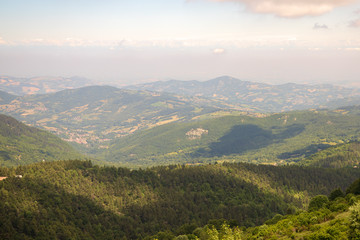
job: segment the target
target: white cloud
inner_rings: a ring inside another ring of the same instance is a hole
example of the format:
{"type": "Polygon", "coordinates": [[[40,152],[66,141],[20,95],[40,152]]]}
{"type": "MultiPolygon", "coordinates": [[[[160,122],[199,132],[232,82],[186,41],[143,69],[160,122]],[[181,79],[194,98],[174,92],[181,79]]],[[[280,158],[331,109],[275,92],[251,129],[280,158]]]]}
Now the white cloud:
{"type": "Polygon", "coordinates": [[[273,14],[280,17],[291,18],[301,17],[308,16],[316,16],[324,14],[333,10],[334,8],[350,4],[356,0],[211,0],[209,1],[224,2],[234,2],[244,4],[250,11],[258,13],[269,14],[273,14]]]}
{"type": "Polygon", "coordinates": [[[354,20],[349,23],[349,27],[358,28],[360,28],[360,18],[355,20],[354,20]]]}
{"type": "Polygon", "coordinates": [[[360,48],[345,48],[345,51],[360,51],[360,48]]]}
{"type": "MultiPolygon", "coordinates": [[[[133,39],[111,40],[106,40],[96,41],[77,38],[50,39],[44,38],[36,38],[13,42],[3,41],[0,37],[0,44],[16,46],[43,46],[66,47],[96,47],[105,48],[113,51],[118,50],[135,49],[139,50],[144,49],[177,49],[181,50],[190,49],[200,49],[212,52],[214,54],[225,54],[232,51],[234,49],[253,49],[257,48],[266,49],[282,48],[303,49],[313,48],[319,46],[318,42],[311,41],[303,37],[298,38],[296,35],[272,35],[250,34],[239,38],[183,38],[153,39],[133,39]]],[[[333,47],[340,48],[355,46],[359,46],[360,42],[347,40],[346,43],[330,39],[325,43],[320,43],[323,48],[333,47]],[[346,44],[346,46],[340,45],[338,44],[346,44]]]]}
{"type": "Polygon", "coordinates": [[[67,37],[69,38],[57,39],[37,38],[28,39],[24,39],[20,41],[17,41],[12,43],[13,45],[24,46],[66,46],[77,47],[98,46],[107,46],[114,43],[109,41],[108,42],[100,41],[85,40],[83,39],[75,38],[67,37]]]}
{"type": "MultiPolygon", "coordinates": [[[[215,54],[222,54],[226,53],[226,49],[230,49],[234,48],[239,49],[247,48],[270,47],[296,46],[300,44],[296,36],[288,35],[249,35],[238,39],[224,38],[215,39],[193,38],[145,39],[124,39],[117,41],[110,40],[94,41],[77,38],[50,39],[44,38],[25,39],[21,41],[12,42],[11,45],[18,46],[45,46],[68,47],[104,47],[110,50],[137,49],[153,48],[174,49],[206,48],[215,54]]],[[[9,45],[11,43],[0,40],[0,44],[9,45]]]]}
{"type": "Polygon", "coordinates": [[[313,27],[313,29],[317,30],[320,29],[328,29],[328,26],[324,24],[315,23],[313,27]]]}
{"type": "MultiPolygon", "coordinates": [[[[357,19],[350,21],[348,26],[354,28],[360,28],[360,18],[357,18],[357,19]]],[[[360,15],[360,9],[356,9],[358,10],[354,11],[355,16],[356,15],[360,15]]]]}
{"type": "Polygon", "coordinates": [[[312,51],[320,51],[322,49],[320,48],[310,48],[307,50],[312,51]]]}
{"type": "Polygon", "coordinates": [[[2,37],[0,37],[0,45],[3,44],[7,44],[7,42],[5,40],[4,41],[2,37]]]}
{"type": "Polygon", "coordinates": [[[225,53],[225,49],[221,48],[215,48],[217,49],[213,49],[213,53],[216,54],[221,54],[225,53]]]}

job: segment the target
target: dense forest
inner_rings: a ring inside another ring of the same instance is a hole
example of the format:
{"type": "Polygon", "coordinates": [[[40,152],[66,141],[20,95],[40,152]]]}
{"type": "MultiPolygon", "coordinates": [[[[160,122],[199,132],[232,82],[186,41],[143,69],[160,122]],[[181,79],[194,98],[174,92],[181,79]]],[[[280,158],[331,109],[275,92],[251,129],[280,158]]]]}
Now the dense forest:
{"type": "Polygon", "coordinates": [[[222,220],[210,221],[205,227],[193,228],[188,227],[179,232],[161,232],[147,239],[175,239],[179,240],[196,239],[202,240],[215,239],[232,239],[236,240],[245,239],[289,239],[322,240],[322,239],[333,240],[360,239],[360,178],[346,190],[346,194],[339,189],[333,190],[328,196],[320,195],[313,197],[310,202],[307,210],[298,211],[294,214],[283,215],[278,214],[261,226],[246,228],[240,227],[230,221],[222,220]]]}
{"type": "Polygon", "coordinates": [[[0,182],[0,239],[141,239],[163,233],[166,237],[168,232],[171,236],[192,233],[196,228],[225,219],[231,226],[254,227],[261,224],[279,214],[295,213],[307,207],[312,197],[321,194],[329,195],[334,188],[346,189],[359,176],[360,170],[351,168],[341,169],[326,169],[295,166],[286,166],[280,167],[239,163],[212,164],[200,166],[178,165],[132,170],[126,168],[104,167],[95,166],[89,161],[67,161],[44,162],[13,168],[0,167],[0,176],[8,177],[0,182]]]}

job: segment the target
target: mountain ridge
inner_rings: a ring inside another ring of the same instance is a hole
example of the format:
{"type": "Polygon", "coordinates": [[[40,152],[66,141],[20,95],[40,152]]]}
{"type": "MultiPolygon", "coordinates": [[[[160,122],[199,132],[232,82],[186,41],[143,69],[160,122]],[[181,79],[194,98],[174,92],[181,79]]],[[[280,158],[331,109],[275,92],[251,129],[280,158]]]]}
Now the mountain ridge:
{"type": "Polygon", "coordinates": [[[330,101],[342,101],[349,98],[355,97],[360,100],[360,89],[353,89],[327,84],[311,85],[291,83],[287,83],[278,85],[272,85],[264,83],[245,81],[228,76],[220,77],[205,81],[184,81],[174,80],[140,84],[124,87],[124,88],[136,90],[146,90],[160,92],[165,92],[181,94],[191,96],[199,96],[223,101],[241,107],[249,106],[262,112],[277,112],[293,110],[303,110],[309,108],[322,108],[331,107],[330,101]]]}

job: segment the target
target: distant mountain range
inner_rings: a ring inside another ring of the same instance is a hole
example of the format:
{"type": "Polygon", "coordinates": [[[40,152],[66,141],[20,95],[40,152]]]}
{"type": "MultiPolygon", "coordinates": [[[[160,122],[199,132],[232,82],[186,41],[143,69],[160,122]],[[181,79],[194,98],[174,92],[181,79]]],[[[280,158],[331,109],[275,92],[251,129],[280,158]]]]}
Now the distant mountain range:
{"type": "MultiPolygon", "coordinates": [[[[244,81],[227,76],[223,76],[207,81],[183,81],[175,80],[154,82],[123,87],[120,88],[127,89],[144,91],[160,92],[215,100],[225,105],[245,111],[268,112],[278,112],[296,110],[302,110],[312,108],[331,108],[356,104],[360,102],[360,89],[354,88],[347,88],[328,84],[318,85],[310,85],[289,83],[278,85],[272,85],[263,83],[244,81]]],[[[21,96],[29,94],[42,94],[53,93],[67,89],[74,89],[98,84],[97,82],[85,78],[77,77],[43,77],[21,78],[6,76],[0,76],[0,91],[4,91],[10,94],[21,96]]],[[[99,84],[103,85],[104,81],[99,84]]]]}
{"type": "Polygon", "coordinates": [[[175,81],[161,82],[127,87],[142,90],[121,89],[108,86],[90,86],[74,89],[68,89],[53,93],[16,96],[0,90],[0,113],[7,114],[25,123],[51,132],[71,143],[82,151],[112,162],[131,165],[155,165],[173,163],[192,163],[220,161],[247,161],[276,164],[301,161],[317,151],[336,144],[357,140],[360,133],[360,106],[338,108],[348,104],[359,104],[360,93],[358,89],[350,89],[328,85],[311,86],[294,84],[274,85],[247,82],[229,77],[221,77],[205,82],[192,81],[188,82],[175,81]],[[331,110],[294,111],[278,114],[268,113],[273,111],[278,112],[294,109],[327,107],[331,110]]]}
{"type": "Polygon", "coordinates": [[[51,93],[59,91],[66,89],[71,89],[88,86],[95,84],[90,80],[85,78],[79,77],[71,77],[67,78],[63,77],[40,77],[22,78],[7,76],[0,76],[0,90],[4,91],[8,93],[20,96],[28,94],[40,94],[51,93]]]}
{"type": "Polygon", "coordinates": [[[277,112],[295,110],[300,110],[312,108],[330,108],[335,105],[348,105],[353,102],[360,103],[360,90],[341,87],[327,84],[323,85],[310,85],[289,83],[280,85],[273,85],[254,82],[244,81],[227,76],[223,76],[207,81],[202,82],[198,81],[181,81],[175,80],[154,82],[130,86],[126,86],[127,89],[174,93],[182,95],[202,97],[222,101],[239,107],[243,109],[254,110],[262,112],[277,112]]]}

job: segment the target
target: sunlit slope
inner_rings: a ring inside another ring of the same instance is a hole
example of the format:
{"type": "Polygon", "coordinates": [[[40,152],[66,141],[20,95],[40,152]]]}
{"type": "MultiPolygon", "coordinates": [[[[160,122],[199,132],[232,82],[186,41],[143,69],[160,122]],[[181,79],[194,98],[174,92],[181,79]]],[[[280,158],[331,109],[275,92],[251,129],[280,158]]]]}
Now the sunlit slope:
{"type": "Polygon", "coordinates": [[[33,162],[48,161],[69,159],[82,158],[81,154],[75,151],[70,145],[54,135],[44,131],[31,127],[19,122],[13,118],[5,115],[0,114],[0,166],[12,166],[28,164],[33,162]]]}
{"type": "Polygon", "coordinates": [[[260,163],[282,164],[301,161],[312,154],[331,146],[357,139],[360,135],[360,115],[347,114],[323,110],[325,111],[305,111],[282,113],[260,118],[244,116],[231,116],[195,122],[170,124],[158,127],[116,140],[103,153],[103,158],[110,161],[139,165],[145,164],[186,163],[211,162],[216,160],[241,161],[260,163]]]}
{"type": "Polygon", "coordinates": [[[349,167],[353,167],[357,168],[360,164],[360,142],[352,142],[345,144],[341,144],[318,152],[311,156],[305,161],[302,163],[305,165],[319,167],[334,168],[349,167]]]}

